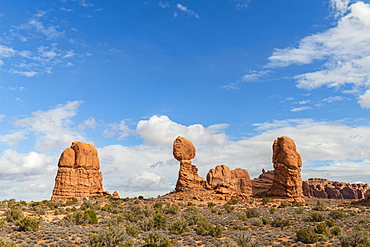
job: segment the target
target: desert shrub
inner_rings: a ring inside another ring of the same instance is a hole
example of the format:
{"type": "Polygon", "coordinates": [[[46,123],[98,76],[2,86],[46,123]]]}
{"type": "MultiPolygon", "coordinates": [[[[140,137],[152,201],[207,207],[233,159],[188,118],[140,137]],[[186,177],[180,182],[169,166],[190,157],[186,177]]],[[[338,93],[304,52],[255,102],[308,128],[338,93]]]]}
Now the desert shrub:
{"type": "Polygon", "coordinates": [[[239,220],[246,221],[249,219],[244,215],[239,213],[237,215],[239,220]]]}
{"type": "Polygon", "coordinates": [[[340,243],[342,247],[363,247],[370,246],[369,235],[368,233],[358,227],[355,228],[349,232],[342,234],[339,238],[340,243]]]}
{"type": "Polygon", "coordinates": [[[314,230],[312,228],[306,227],[307,228],[303,228],[299,230],[298,230],[296,234],[297,240],[307,244],[315,243],[318,241],[318,237],[314,230]]]}
{"type": "Polygon", "coordinates": [[[79,211],[71,214],[66,215],[62,220],[62,224],[67,226],[74,225],[82,225],[93,224],[97,224],[98,222],[97,216],[94,210],[87,210],[84,212],[79,211]]]}
{"type": "Polygon", "coordinates": [[[316,212],[314,212],[310,214],[308,218],[310,220],[308,221],[315,222],[319,222],[323,221],[325,217],[324,216],[323,214],[316,212]]]}
{"type": "Polygon", "coordinates": [[[268,198],[263,198],[262,200],[262,204],[265,205],[269,203],[270,201],[270,199],[268,198]]]}
{"type": "Polygon", "coordinates": [[[179,210],[179,206],[175,204],[168,204],[163,210],[164,213],[167,214],[178,214],[179,210]]]}
{"type": "Polygon", "coordinates": [[[296,207],[302,207],[303,205],[304,204],[296,201],[293,201],[291,204],[291,206],[296,207]]]}
{"type": "Polygon", "coordinates": [[[154,221],[154,227],[159,228],[163,228],[167,223],[167,218],[163,216],[160,214],[156,214],[153,219],[154,221]]]}
{"type": "Polygon", "coordinates": [[[294,221],[293,223],[290,219],[286,219],[281,217],[277,217],[276,219],[271,222],[271,226],[276,227],[281,227],[282,229],[287,226],[294,225],[294,221]]]}
{"type": "Polygon", "coordinates": [[[150,219],[143,219],[138,222],[138,224],[139,228],[144,231],[149,231],[153,229],[154,225],[154,220],[150,219]]]}
{"type": "Polygon", "coordinates": [[[260,246],[258,242],[252,241],[252,236],[250,232],[240,232],[240,233],[236,235],[235,240],[238,245],[238,246],[243,247],[255,247],[260,246]]]}
{"type": "Polygon", "coordinates": [[[269,220],[268,219],[263,217],[261,220],[262,220],[263,225],[265,225],[269,224],[269,220]]]}
{"type": "Polygon", "coordinates": [[[205,217],[201,214],[200,214],[198,209],[194,207],[191,207],[187,208],[184,215],[182,216],[185,218],[189,225],[194,225],[199,221],[205,221],[205,217]]]}
{"type": "Polygon", "coordinates": [[[240,200],[236,199],[232,199],[230,200],[225,204],[230,205],[235,205],[240,203],[240,200]]]}
{"type": "Polygon", "coordinates": [[[2,218],[0,218],[0,230],[4,230],[4,228],[5,228],[7,224],[5,220],[2,218]]]}
{"type": "Polygon", "coordinates": [[[15,243],[6,241],[4,239],[0,238],[0,246],[3,247],[17,247],[17,245],[15,243]]]}
{"type": "Polygon", "coordinates": [[[95,211],[93,210],[87,210],[83,213],[87,216],[88,220],[88,223],[91,224],[97,224],[98,222],[97,216],[95,211]]]}
{"type": "Polygon", "coordinates": [[[359,219],[359,224],[365,224],[369,223],[369,220],[367,219],[361,219],[360,221],[359,219]]]}
{"type": "Polygon", "coordinates": [[[250,221],[251,225],[256,226],[262,226],[262,224],[263,224],[261,220],[259,219],[253,218],[255,219],[253,219],[250,221]]]}
{"type": "Polygon", "coordinates": [[[188,226],[187,222],[186,222],[182,220],[178,220],[174,222],[173,222],[168,228],[169,231],[174,234],[181,234],[190,231],[188,226]]]}
{"type": "Polygon", "coordinates": [[[215,204],[214,202],[208,202],[208,208],[212,208],[216,205],[215,204]]]}
{"type": "Polygon", "coordinates": [[[271,213],[269,214],[274,214],[276,210],[276,208],[270,208],[269,212],[271,213]]]}
{"type": "Polygon", "coordinates": [[[69,199],[68,197],[68,201],[66,201],[65,205],[67,206],[71,206],[77,203],[78,201],[78,199],[74,197],[70,197],[69,199]]]}
{"type": "Polygon", "coordinates": [[[294,210],[296,214],[303,214],[304,210],[302,207],[298,207],[300,208],[295,208],[295,210],[294,210]]]}
{"type": "Polygon", "coordinates": [[[337,236],[341,234],[342,230],[339,226],[335,226],[330,230],[331,234],[334,234],[332,235],[337,236]]]}
{"type": "Polygon", "coordinates": [[[16,209],[13,209],[6,211],[5,216],[6,221],[10,222],[14,222],[24,217],[24,215],[23,211],[16,209]]]}
{"type": "Polygon", "coordinates": [[[229,213],[233,212],[235,208],[233,206],[226,204],[224,205],[224,209],[225,209],[227,213],[229,213]]]}
{"type": "Polygon", "coordinates": [[[313,210],[318,211],[327,211],[327,209],[322,202],[318,201],[317,200],[316,206],[312,208],[313,210]]]}
{"type": "Polygon", "coordinates": [[[19,231],[38,231],[40,227],[40,220],[27,216],[26,216],[14,222],[14,223],[18,228],[19,231]]]}
{"type": "Polygon", "coordinates": [[[158,211],[162,210],[163,204],[159,202],[158,202],[154,204],[153,207],[154,209],[158,211]]]}
{"type": "Polygon", "coordinates": [[[135,237],[135,238],[139,236],[139,230],[136,228],[131,226],[127,226],[129,227],[126,227],[126,232],[129,236],[134,237],[135,237]]]}
{"type": "Polygon", "coordinates": [[[124,247],[129,247],[134,246],[134,243],[129,237],[126,233],[125,228],[111,227],[107,229],[105,229],[100,231],[96,234],[91,233],[89,237],[90,245],[92,247],[102,247],[100,246],[113,247],[119,246],[124,247]]]}
{"type": "Polygon", "coordinates": [[[330,217],[334,219],[338,219],[347,217],[347,215],[345,213],[340,210],[332,210],[329,214],[330,217]]]}
{"type": "Polygon", "coordinates": [[[253,208],[248,208],[245,213],[247,218],[252,218],[261,216],[260,215],[260,214],[257,209],[253,208]]]}
{"type": "Polygon", "coordinates": [[[316,233],[321,234],[325,234],[323,235],[329,236],[330,234],[328,227],[325,223],[321,223],[317,225],[315,229],[314,229],[316,233]]]}
{"type": "Polygon", "coordinates": [[[329,219],[325,221],[325,223],[328,227],[332,227],[336,224],[335,223],[333,219],[329,219]]]}
{"type": "Polygon", "coordinates": [[[291,204],[290,203],[286,201],[282,201],[278,207],[281,208],[285,208],[291,206],[291,204]]]}
{"type": "Polygon", "coordinates": [[[169,240],[167,236],[156,232],[152,232],[148,237],[144,239],[146,243],[145,247],[170,247],[174,246],[174,244],[172,240],[169,240]]]}
{"type": "Polygon", "coordinates": [[[214,226],[211,224],[207,222],[203,221],[199,221],[196,226],[195,231],[198,235],[210,235],[214,237],[221,237],[223,232],[221,227],[219,226],[214,226]]]}

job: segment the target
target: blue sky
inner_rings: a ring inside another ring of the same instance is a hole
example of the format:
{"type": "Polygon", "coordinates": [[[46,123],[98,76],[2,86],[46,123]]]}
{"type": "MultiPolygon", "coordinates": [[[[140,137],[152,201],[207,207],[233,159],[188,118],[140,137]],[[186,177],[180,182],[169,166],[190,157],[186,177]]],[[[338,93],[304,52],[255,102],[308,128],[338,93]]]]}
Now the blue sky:
{"type": "Polygon", "coordinates": [[[173,190],[179,167],[171,152],[173,140],[180,135],[192,141],[197,148],[197,156],[193,161],[204,178],[208,170],[220,164],[247,169],[252,178],[257,177],[263,169],[271,169],[271,145],[277,137],[285,135],[294,139],[303,159],[302,178],[323,177],[336,181],[370,183],[370,120],[369,116],[370,100],[370,1],[330,0],[297,1],[251,0],[117,1],[71,0],[51,1],[21,1],[0,4],[0,194],[3,199],[43,200],[51,196],[59,155],[74,141],[83,141],[96,145],[100,157],[105,189],[111,191],[118,190],[121,196],[156,196],[173,190]]]}

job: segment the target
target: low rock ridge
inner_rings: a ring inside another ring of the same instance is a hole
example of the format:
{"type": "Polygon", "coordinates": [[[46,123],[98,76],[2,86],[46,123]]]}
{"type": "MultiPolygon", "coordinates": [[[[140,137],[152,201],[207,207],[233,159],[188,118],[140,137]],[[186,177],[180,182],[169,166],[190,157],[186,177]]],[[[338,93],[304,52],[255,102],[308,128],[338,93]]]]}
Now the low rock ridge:
{"type": "Polygon", "coordinates": [[[317,178],[311,178],[303,182],[303,192],[306,197],[320,198],[335,199],[361,199],[366,198],[369,193],[370,195],[370,188],[368,184],[358,183],[354,184],[342,182],[335,181],[331,181],[327,179],[317,178]]]}

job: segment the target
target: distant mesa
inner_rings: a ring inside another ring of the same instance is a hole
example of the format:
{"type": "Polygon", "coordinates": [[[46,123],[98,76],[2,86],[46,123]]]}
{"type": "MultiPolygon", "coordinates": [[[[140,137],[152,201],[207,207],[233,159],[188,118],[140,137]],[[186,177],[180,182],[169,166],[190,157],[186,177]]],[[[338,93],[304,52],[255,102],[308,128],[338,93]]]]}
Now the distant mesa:
{"type": "Polygon", "coordinates": [[[102,181],[102,174],[100,170],[99,160],[97,151],[93,145],[80,142],[73,142],[70,148],[68,148],[62,153],[58,163],[58,171],[55,180],[55,184],[51,199],[53,201],[57,201],[61,200],[65,201],[72,197],[79,199],[92,197],[101,198],[110,195],[109,192],[103,190],[102,181]]]}

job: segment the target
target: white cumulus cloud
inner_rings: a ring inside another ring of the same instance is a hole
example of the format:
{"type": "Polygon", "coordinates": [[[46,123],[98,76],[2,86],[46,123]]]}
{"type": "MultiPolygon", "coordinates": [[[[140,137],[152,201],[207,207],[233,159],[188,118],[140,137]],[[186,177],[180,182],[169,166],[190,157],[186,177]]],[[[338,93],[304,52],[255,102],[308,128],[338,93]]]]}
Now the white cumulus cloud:
{"type": "Polygon", "coordinates": [[[172,145],[174,139],[178,136],[182,136],[188,139],[190,139],[195,143],[202,145],[222,145],[226,144],[228,140],[227,136],[223,130],[229,126],[226,124],[218,124],[205,127],[203,125],[197,124],[186,126],[177,123],[172,121],[167,116],[161,115],[163,116],[153,116],[148,120],[141,120],[137,125],[136,133],[148,143],[151,145],[172,145]]]}

